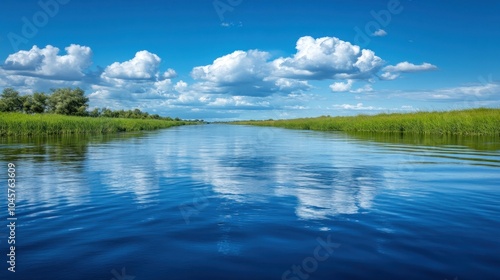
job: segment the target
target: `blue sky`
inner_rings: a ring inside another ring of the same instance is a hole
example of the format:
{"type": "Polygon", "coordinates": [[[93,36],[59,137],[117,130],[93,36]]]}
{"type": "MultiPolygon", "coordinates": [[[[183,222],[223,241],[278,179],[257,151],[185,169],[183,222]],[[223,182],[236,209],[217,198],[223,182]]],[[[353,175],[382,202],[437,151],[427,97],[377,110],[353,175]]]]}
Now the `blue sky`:
{"type": "Polygon", "coordinates": [[[0,7],[0,88],[13,87],[24,94],[59,87],[82,87],[89,97],[91,107],[134,108],[163,115],[212,120],[287,118],[326,115],[346,115],[423,110],[459,109],[478,106],[500,107],[500,56],[497,49],[500,44],[500,1],[479,2],[455,0],[438,1],[422,0],[344,1],[321,0],[315,1],[229,0],[157,1],[3,0],[0,7]]]}

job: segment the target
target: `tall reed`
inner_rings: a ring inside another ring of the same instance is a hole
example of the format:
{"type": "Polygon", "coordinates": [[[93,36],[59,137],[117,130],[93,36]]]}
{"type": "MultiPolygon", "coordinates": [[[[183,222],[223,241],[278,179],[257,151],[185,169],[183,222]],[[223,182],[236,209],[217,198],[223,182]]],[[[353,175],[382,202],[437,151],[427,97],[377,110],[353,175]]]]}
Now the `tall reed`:
{"type": "Polygon", "coordinates": [[[464,110],[405,113],[383,114],[373,115],[343,116],[333,117],[325,116],[314,118],[305,118],[285,120],[249,121],[244,121],[232,122],[236,124],[282,127],[284,128],[327,131],[376,132],[403,133],[430,134],[463,135],[500,135],[500,109],[479,108],[464,110]]]}
{"type": "Polygon", "coordinates": [[[0,113],[0,136],[25,135],[50,135],[73,134],[99,134],[130,131],[152,130],[188,124],[192,124],[194,122],[180,121],[172,121],[148,119],[133,119],[80,117],[51,114],[38,114],[32,115],[20,113],[0,113]]]}

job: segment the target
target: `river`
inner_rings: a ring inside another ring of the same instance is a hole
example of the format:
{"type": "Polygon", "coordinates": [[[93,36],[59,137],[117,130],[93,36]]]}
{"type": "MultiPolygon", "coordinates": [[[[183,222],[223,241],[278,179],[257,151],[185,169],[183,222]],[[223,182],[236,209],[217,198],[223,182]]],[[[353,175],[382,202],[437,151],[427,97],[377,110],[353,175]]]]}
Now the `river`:
{"type": "MultiPolygon", "coordinates": [[[[8,271],[8,227],[0,230],[1,279],[113,279],[117,280],[168,279],[500,279],[500,142],[499,138],[435,137],[392,135],[355,135],[336,132],[318,132],[217,124],[176,127],[158,131],[101,136],[83,136],[18,139],[0,138],[0,162],[4,169],[0,178],[7,189],[7,163],[16,165],[16,273],[8,271]]],[[[0,219],[8,226],[7,194],[5,190],[0,219]]]]}

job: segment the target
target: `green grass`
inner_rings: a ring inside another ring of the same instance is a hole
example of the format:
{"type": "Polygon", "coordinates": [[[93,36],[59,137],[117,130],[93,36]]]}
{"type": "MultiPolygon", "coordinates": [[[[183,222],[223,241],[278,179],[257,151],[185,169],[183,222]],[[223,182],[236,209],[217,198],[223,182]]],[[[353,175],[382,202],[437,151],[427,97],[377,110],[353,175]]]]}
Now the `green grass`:
{"type": "Polygon", "coordinates": [[[238,124],[279,127],[293,129],[326,131],[371,132],[421,134],[460,135],[500,135],[500,109],[494,109],[480,108],[474,109],[439,112],[427,112],[382,114],[369,116],[365,115],[342,117],[333,117],[325,116],[314,118],[306,118],[286,120],[246,121],[232,122],[238,124]]]}
{"type": "Polygon", "coordinates": [[[32,115],[20,113],[0,113],[0,136],[15,136],[56,135],[79,134],[101,134],[130,131],[152,130],[188,124],[194,124],[194,122],[180,121],[174,121],[143,119],[104,118],[79,117],[50,114],[40,114],[32,115]]]}

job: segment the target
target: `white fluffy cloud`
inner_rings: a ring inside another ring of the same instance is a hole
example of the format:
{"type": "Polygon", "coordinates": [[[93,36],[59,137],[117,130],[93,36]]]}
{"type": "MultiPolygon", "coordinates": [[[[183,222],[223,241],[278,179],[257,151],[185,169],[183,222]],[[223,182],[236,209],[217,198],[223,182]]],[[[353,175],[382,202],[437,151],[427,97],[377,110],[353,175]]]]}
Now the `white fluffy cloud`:
{"type": "Polygon", "coordinates": [[[174,89],[179,92],[182,92],[186,90],[188,86],[189,85],[185,82],[181,80],[175,84],[174,89]]]}
{"type": "Polygon", "coordinates": [[[354,80],[348,79],[345,83],[341,82],[336,82],[330,85],[330,88],[332,92],[341,92],[360,93],[364,93],[371,92],[374,90],[373,89],[371,84],[366,84],[363,86],[356,89],[353,89],[354,80]]]}
{"type": "Polygon", "coordinates": [[[177,74],[175,70],[170,68],[168,69],[163,74],[163,78],[167,79],[171,79],[177,77],[177,74]]]}
{"type": "MultiPolygon", "coordinates": [[[[160,57],[155,54],[149,52],[145,50],[136,53],[135,57],[130,60],[123,62],[115,62],[107,67],[102,74],[101,77],[106,78],[124,79],[137,80],[149,80],[159,78],[158,73],[161,60],[160,57]]],[[[167,76],[171,76],[168,73],[167,76]]]]}
{"type": "Polygon", "coordinates": [[[360,47],[333,37],[326,37],[315,39],[309,36],[305,36],[298,40],[296,45],[297,53],[292,57],[276,59],[273,63],[275,75],[290,78],[296,78],[298,77],[316,80],[342,78],[347,79],[364,78],[371,77],[383,64],[383,60],[379,57],[375,55],[373,51],[365,49],[361,50],[360,47]]]}
{"type": "Polygon", "coordinates": [[[346,80],[348,81],[344,83],[340,82],[336,82],[331,85],[330,84],[330,89],[334,92],[346,92],[350,90],[353,84],[353,80],[346,80]]]}
{"type": "Polygon", "coordinates": [[[59,49],[50,45],[41,49],[34,45],[30,51],[22,51],[9,55],[5,61],[4,68],[10,75],[31,76],[57,80],[77,80],[81,79],[85,76],[84,72],[92,63],[92,52],[89,47],[73,44],[65,48],[67,54],[63,55],[59,55],[59,49]]]}
{"type": "Polygon", "coordinates": [[[291,93],[305,89],[309,87],[307,82],[299,80],[292,80],[273,76],[272,65],[268,60],[271,57],[269,53],[257,50],[243,51],[240,50],[218,58],[210,65],[196,67],[192,70],[191,75],[194,79],[200,81],[196,86],[199,90],[208,93],[223,94],[227,94],[235,96],[268,96],[277,92],[282,92],[291,93]]]}
{"type": "MultiPolygon", "coordinates": [[[[276,93],[282,93],[286,94],[303,92],[311,88],[308,81],[330,79],[342,79],[346,80],[359,79],[372,79],[385,62],[372,51],[365,49],[334,37],[326,37],[315,39],[307,35],[298,40],[296,46],[297,51],[292,57],[281,57],[274,60],[270,60],[271,55],[267,52],[258,50],[242,51],[236,51],[232,53],[218,58],[210,65],[194,67],[191,74],[194,79],[200,81],[197,85],[199,89],[205,92],[219,94],[224,93],[236,96],[266,96],[276,93]]],[[[342,89],[342,85],[351,85],[353,81],[331,85],[333,91],[346,91],[350,88],[342,89]]]]}
{"type": "Polygon", "coordinates": [[[220,84],[225,85],[245,83],[254,82],[260,80],[262,81],[269,73],[269,68],[267,64],[267,60],[270,55],[266,52],[255,50],[251,50],[247,52],[243,51],[236,51],[232,53],[216,59],[211,65],[195,67],[192,71],[192,78],[220,84]]]}
{"type": "Polygon", "coordinates": [[[174,69],[169,69],[163,73],[160,72],[160,68],[161,58],[155,54],[144,50],[136,53],[132,59],[122,62],[115,62],[105,68],[100,75],[100,80],[92,86],[92,91],[91,98],[98,100],[102,103],[104,99],[127,99],[128,101],[143,102],[146,100],[170,99],[175,98],[174,88],[171,79],[178,76],[174,69]]]}

